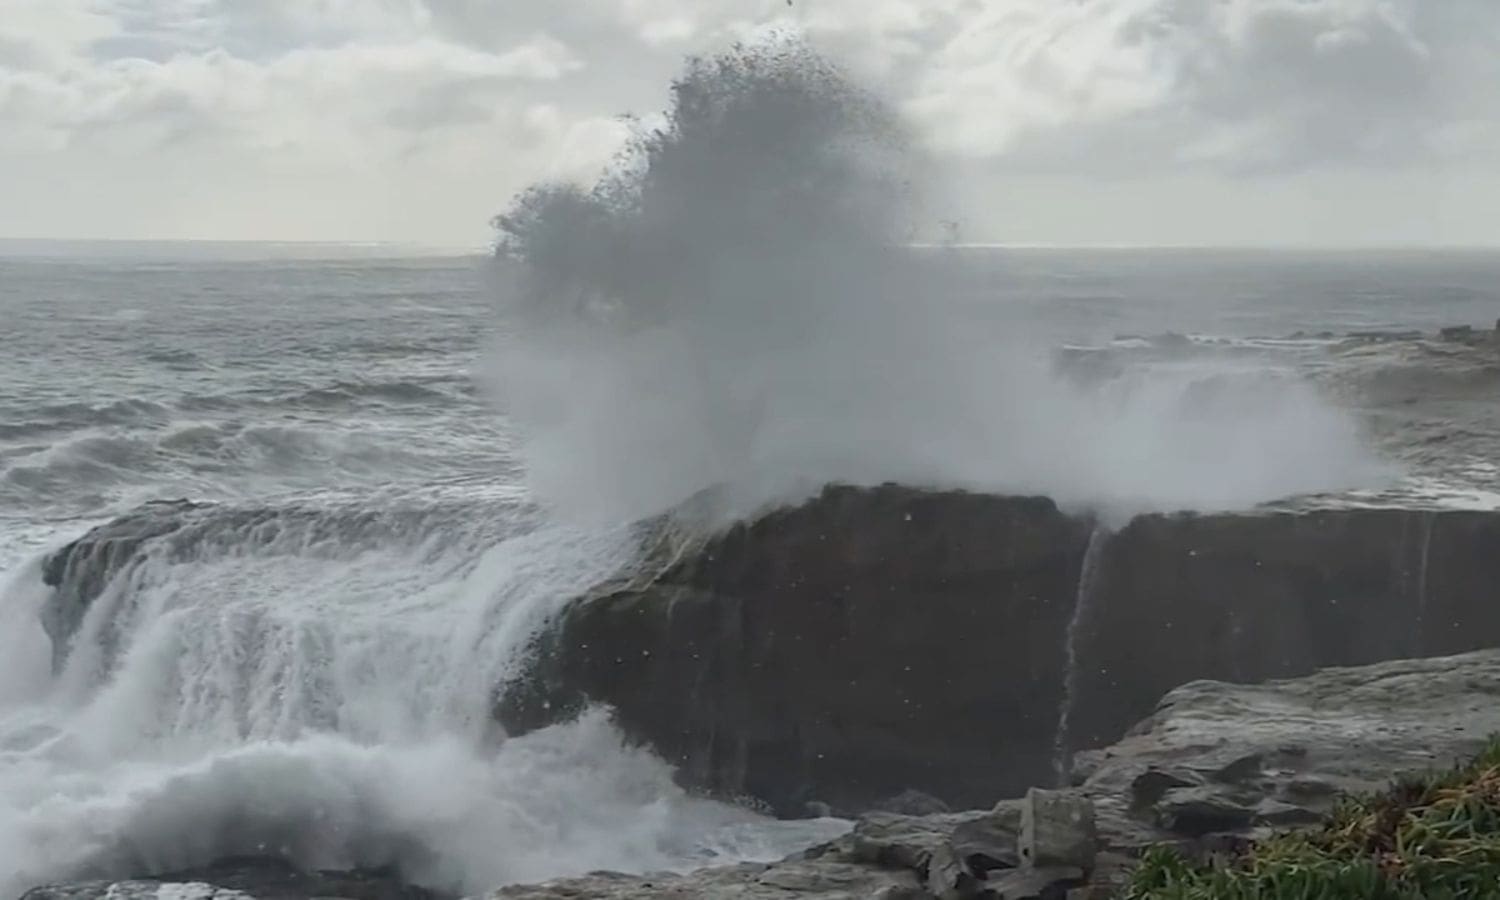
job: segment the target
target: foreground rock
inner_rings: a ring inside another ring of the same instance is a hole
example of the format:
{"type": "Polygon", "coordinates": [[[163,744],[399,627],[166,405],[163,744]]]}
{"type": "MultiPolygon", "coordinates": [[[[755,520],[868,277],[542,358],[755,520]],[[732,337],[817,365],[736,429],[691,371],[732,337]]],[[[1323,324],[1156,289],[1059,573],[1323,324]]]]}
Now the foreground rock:
{"type": "Polygon", "coordinates": [[[401,884],[391,872],[305,872],[279,859],[265,858],[226,859],[201,870],[125,880],[103,880],[37,888],[25,894],[22,900],[163,900],[307,900],[314,898],[349,900],[444,900],[444,895],[401,884]]]}
{"type": "MultiPolygon", "coordinates": [[[[581,900],[585,898],[613,898],[617,900],[686,900],[709,897],[731,900],[926,900],[967,898],[1001,900],[1021,900],[1064,895],[1069,888],[1084,885],[1088,875],[1082,867],[1024,867],[1018,853],[1024,803],[1006,802],[987,812],[937,814],[921,817],[878,812],[861,819],[849,836],[778,863],[707,870],[689,875],[630,876],[605,873],[543,885],[504,888],[492,895],[492,900],[581,900]]],[[[1088,863],[1092,870],[1093,847],[1090,843],[1088,863]]]]}
{"type": "Polygon", "coordinates": [[[611,705],[625,731],[678,766],[684,783],[728,795],[751,795],[792,817],[811,807],[855,815],[911,788],[933,795],[953,808],[972,808],[1052,781],[1056,755],[1116,741],[1171,688],[1201,678],[1248,682],[1307,674],[1320,668],[1451,653],[1499,645],[1500,513],[1350,508],[1140,517],[1113,534],[1044,500],[890,488],[830,488],[814,501],[730,529],[647,584],[607,591],[575,603],[542,641],[531,677],[509,687],[497,702],[497,716],[515,734],[570,716],[586,701],[611,705]],[[1067,634],[1077,611],[1072,698],[1064,698],[1067,634]],[[1070,727],[1058,735],[1064,704],[1071,704],[1070,727]]]}
{"type": "Polygon", "coordinates": [[[1155,842],[1255,834],[1259,829],[1313,823],[1329,813],[1340,794],[1375,792],[1399,774],[1446,767],[1476,755],[1500,729],[1500,651],[1491,650],[1450,658],[1394,661],[1367,667],[1329,670],[1304,678],[1248,686],[1199,681],[1170,692],[1154,713],[1115,746],[1078,757],[1077,764],[1085,795],[1093,800],[1112,847],[1131,848],[1155,842]]]}
{"type": "Polygon", "coordinates": [[[778,864],[709,870],[691,875],[637,877],[609,874],[497,891],[492,900],[684,900],[708,896],[754,900],[810,900],[1086,897],[1110,896],[1124,883],[1132,858],[1147,846],[1168,842],[1200,855],[1226,849],[1272,830],[1321,822],[1342,792],[1363,793],[1378,790],[1399,775],[1449,766],[1480,751],[1490,733],[1500,733],[1500,650],[1454,657],[1328,670],[1308,677],[1249,686],[1206,681],[1187,685],[1166,695],[1155,712],[1114,747],[1079,757],[1084,784],[1077,792],[1039,792],[1045,807],[1066,810],[1085,800],[1098,821],[1062,827],[1072,816],[1055,819],[1048,843],[1085,868],[1030,867],[1024,857],[1026,801],[1003,801],[991,811],[917,817],[878,813],[863,818],[849,837],[778,864]]]}

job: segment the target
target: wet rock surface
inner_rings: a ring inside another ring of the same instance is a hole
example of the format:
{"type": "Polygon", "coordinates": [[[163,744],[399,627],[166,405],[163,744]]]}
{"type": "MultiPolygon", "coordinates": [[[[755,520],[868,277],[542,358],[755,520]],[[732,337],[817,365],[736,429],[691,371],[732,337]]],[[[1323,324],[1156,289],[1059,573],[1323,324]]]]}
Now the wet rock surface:
{"type": "Polygon", "coordinates": [[[394,873],[380,871],[364,872],[306,872],[276,858],[241,858],[221,861],[204,869],[125,880],[101,880],[37,888],[25,894],[22,900],[201,900],[309,900],[315,898],[346,900],[451,900],[444,895],[402,884],[394,873]]]}
{"type": "Polygon", "coordinates": [[[627,876],[605,873],[543,885],[504,888],[491,895],[492,900],[564,900],[568,898],[618,898],[622,900],[673,900],[710,897],[774,900],[803,897],[821,900],[934,900],[1032,898],[1055,895],[1085,880],[1081,869],[1023,867],[1017,851],[1022,813],[1022,802],[1004,802],[989,811],[911,816],[875,812],[858,822],[849,836],[778,863],[708,870],[688,875],[627,876]]]}
{"type": "Polygon", "coordinates": [[[678,767],[685,783],[723,794],[759,796],[781,815],[799,815],[809,802],[827,803],[837,813],[860,812],[914,789],[961,809],[1025,791],[1036,774],[1014,761],[1048,759],[1063,673],[1060,645],[1091,524],[1064,515],[1048,500],[885,489],[830,489],[812,504],[772,513],[712,540],[652,583],[575,603],[542,642],[532,673],[500,697],[496,713],[511,734],[569,715],[587,701],[611,704],[629,736],[647,743],[678,767]]]}
{"type": "Polygon", "coordinates": [[[1079,756],[1076,770],[1113,846],[1129,847],[1160,841],[1255,835],[1265,829],[1313,824],[1331,812],[1340,794],[1376,792],[1399,774],[1446,767],[1475,755],[1500,728],[1500,651],[1491,650],[1447,658],[1393,661],[1365,667],[1326,670],[1304,678],[1248,686],[1199,681],[1168,693],[1155,712],[1115,746],[1079,756]]]}
{"type": "Polygon", "coordinates": [[[1500,727],[1500,659],[1500,649],[1440,659],[1395,661],[1257,685],[1198,682],[1175,690],[1119,744],[1078,758],[1082,787],[1074,791],[1045,791],[980,812],[909,816],[878,812],[864,817],[847,837],[779,864],[707,871],[685,876],[644,877],[600,875],[542,886],[503,889],[493,897],[535,900],[607,897],[623,900],[674,900],[692,897],[737,897],[750,899],[878,897],[943,900],[951,898],[1051,898],[1112,896],[1125,881],[1134,854],[1152,844],[1169,843],[1199,855],[1228,850],[1275,828],[1313,825],[1323,820],[1341,792],[1362,793],[1381,789],[1399,775],[1442,767],[1474,755],[1500,727]],[[1030,865],[1023,855],[1028,804],[1035,818],[1038,800],[1054,825],[1052,846],[1066,847],[1075,865],[1030,865]]]}
{"type": "MultiPolygon", "coordinates": [[[[972,808],[1052,782],[1055,756],[1116,741],[1170,689],[1201,678],[1246,682],[1299,676],[1321,669],[1500,646],[1500,606],[1491,599],[1500,574],[1500,513],[1360,508],[1138,517],[1086,553],[1096,523],[1038,499],[886,488],[832,487],[811,502],[732,528],[650,582],[580,600],[541,638],[532,672],[498,697],[496,715],[512,734],[568,717],[589,701],[612,706],[624,731],[677,765],[684,784],[721,794],[756,796],[787,817],[814,807],[854,816],[908,790],[926,793],[953,808],[972,808]],[[1071,694],[1065,697],[1068,623],[1081,602],[1071,694]],[[1063,707],[1071,710],[1061,749],[1056,734],[1063,707]]],[[[1182,815],[1196,815],[1185,794],[1182,815]]]]}
{"type": "Polygon", "coordinates": [[[61,669],[71,643],[89,608],[115,577],[141,559],[142,544],[183,529],[189,515],[204,506],[186,500],[149,502],[131,513],[90,531],[87,536],[49,555],[43,562],[42,576],[45,584],[55,590],[52,601],[43,608],[42,624],[51,642],[54,671],[61,669]]]}

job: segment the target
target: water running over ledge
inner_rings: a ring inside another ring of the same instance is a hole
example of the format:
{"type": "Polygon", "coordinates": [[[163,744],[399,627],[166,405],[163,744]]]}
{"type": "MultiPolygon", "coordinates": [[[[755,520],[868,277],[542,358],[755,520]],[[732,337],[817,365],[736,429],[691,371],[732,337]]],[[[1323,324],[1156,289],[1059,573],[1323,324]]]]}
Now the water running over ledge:
{"type": "Polygon", "coordinates": [[[1074,607],[1065,633],[1064,648],[1064,682],[1054,746],[1053,766],[1056,783],[1059,787],[1069,787],[1071,778],[1072,736],[1071,732],[1079,680],[1081,674],[1078,653],[1079,638],[1090,617],[1102,552],[1112,532],[1105,525],[1097,524],[1091,533],[1081,565],[1074,607]]]}

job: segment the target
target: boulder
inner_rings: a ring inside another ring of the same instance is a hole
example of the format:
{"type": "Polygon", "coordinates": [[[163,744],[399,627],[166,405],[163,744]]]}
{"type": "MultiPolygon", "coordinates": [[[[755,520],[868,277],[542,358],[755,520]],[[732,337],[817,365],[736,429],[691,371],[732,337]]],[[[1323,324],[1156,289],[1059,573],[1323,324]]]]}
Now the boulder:
{"type": "Polygon", "coordinates": [[[1037,868],[1071,868],[1086,872],[1092,869],[1097,850],[1096,825],[1092,803],[1085,797],[1070,791],[1052,791],[1033,788],[1023,801],[1019,855],[1026,865],[1037,868]]]}
{"type": "Polygon", "coordinates": [[[1080,760],[1091,772],[1081,791],[1093,801],[1111,848],[1129,850],[1155,842],[1192,839],[1205,849],[1231,835],[1250,836],[1271,828],[1315,824],[1331,812],[1341,793],[1370,793],[1402,774],[1446,767],[1475,755],[1500,728],[1500,649],[1444,658],[1393,661],[1364,667],[1331,669],[1301,678],[1245,686],[1201,680],[1168,693],[1155,712],[1118,743],[1080,760]]]}
{"type": "Polygon", "coordinates": [[[1055,769],[1075,751],[1117,741],[1172,688],[1199,679],[1254,682],[1391,659],[1447,654],[1500,645],[1500,606],[1491,599],[1500,575],[1500,513],[1362,508],[1267,509],[1233,514],[1143,516],[1101,537],[1096,554],[1086,554],[1097,523],[1038,498],[836,486],[797,508],[778,510],[705,541],[651,581],[594,593],[572,604],[539,640],[529,673],[498,692],[495,714],[509,733],[521,733],[572,715],[588,702],[611,705],[624,732],[676,765],[684,785],[726,796],[757,796],[782,816],[801,816],[810,808],[855,816],[902,792],[920,791],[955,809],[980,807],[1056,780],[1055,769]],[[1078,603],[1086,606],[1072,629],[1077,670],[1069,678],[1065,644],[1078,603]]]}
{"type": "Polygon", "coordinates": [[[492,894],[490,900],[569,900],[587,898],[618,900],[684,900],[709,897],[730,900],[872,900],[995,900],[1063,895],[1068,887],[1082,882],[1083,872],[1073,869],[1019,870],[1017,848],[1022,803],[1013,800],[986,811],[909,816],[875,812],[860,820],[848,836],[777,863],[748,865],[706,870],[686,875],[664,874],[638,876],[603,873],[541,885],[504,887],[492,894]]]}
{"type": "Polygon", "coordinates": [[[1065,515],[1049,500],[892,489],[830,489],[815,502],[736,525],[645,586],[596,596],[571,606],[541,640],[530,676],[508,685],[497,701],[497,715],[508,732],[524,731],[571,714],[589,700],[612,705],[624,730],[676,765],[685,783],[726,796],[744,794],[766,799],[779,814],[799,814],[814,799],[845,815],[871,809],[887,798],[917,789],[959,809],[986,805],[1035,784],[1039,761],[1049,760],[1063,674],[1060,648],[1091,523],[1065,515]]]}
{"type": "Polygon", "coordinates": [[[836,844],[847,857],[858,862],[925,872],[929,861],[939,848],[951,846],[956,858],[974,874],[982,876],[995,869],[1015,868],[1020,862],[1017,846],[1021,821],[1020,805],[1012,801],[1001,803],[988,812],[908,816],[886,813],[871,813],[861,818],[849,835],[836,844]]]}

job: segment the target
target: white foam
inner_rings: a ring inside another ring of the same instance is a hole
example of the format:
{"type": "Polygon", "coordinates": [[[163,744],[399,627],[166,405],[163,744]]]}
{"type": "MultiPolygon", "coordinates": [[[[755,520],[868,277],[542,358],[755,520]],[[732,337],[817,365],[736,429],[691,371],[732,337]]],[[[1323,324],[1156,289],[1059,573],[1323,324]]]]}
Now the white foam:
{"type": "MultiPolygon", "coordinates": [[[[164,884],[157,887],[154,893],[157,900],[248,900],[249,896],[241,892],[218,888],[204,883],[187,883],[183,884],[164,884]]],[[[113,900],[114,893],[112,885],[112,892],[106,895],[106,900],[113,900]]]]}
{"type": "Polygon", "coordinates": [[[0,882],[9,892],[64,872],[177,871],[231,855],[278,854],[306,867],[339,869],[395,864],[423,883],[475,892],[512,882],[534,881],[602,869],[629,871],[684,869],[761,854],[773,858],[844,829],[841,823],[804,823],[780,837],[751,813],[686,795],[672,783],[669,767],[643,752],[626,750],[602,713],[596,712],[576,722],[505,742],[492,754],[450,736],[371,746],[324,733],[290,741],[254,742],[176,762],[129,759],[79,768],[66,759],[33,758],[24,770],[33,783],[24,811],[3,824],[5,860],[20,868],[14,880],[0,882]],[[761,833],[759,844],[749,847],[736,830],[754,824],[761,833]]]}
{"type": "Polygon", "coordinates": [[[488,549],[474,542],[487,530],[453,522],[420,541],[406,538],[340,553],[283,531],[269,539],[249,526],[184,556],[167,553],[161,541],[92,603],[62,676],[52,679],[49,646],[34,617],[47,596],[34,563],[20,571],[0,603],[0,775],[0,896],[12,896],[40,882],[190,869],[226,856],[272,853],[313,868],[398,864],[409,877],[434,886],[468,891],[601,869],[665,869],[783,855],[847,826],[829,822],[779,827],[739,809],[688,797],[673,784],[669,767],[644,752],[628,750],[603,714],[508,741],[491,722],[492,691],[519,663],[532,636],[564,602],[633,561],[636,541],[628,530],[524,526],[488,549]]]}

